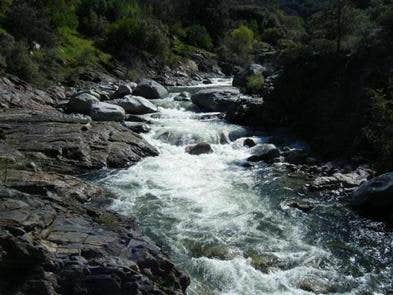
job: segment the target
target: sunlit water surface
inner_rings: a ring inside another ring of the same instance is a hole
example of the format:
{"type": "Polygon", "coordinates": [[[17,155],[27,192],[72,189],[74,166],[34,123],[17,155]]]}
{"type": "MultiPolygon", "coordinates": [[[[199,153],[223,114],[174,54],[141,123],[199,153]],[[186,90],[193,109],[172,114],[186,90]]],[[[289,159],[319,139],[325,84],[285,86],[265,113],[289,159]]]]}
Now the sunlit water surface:
{"type": "MultiPolygon", "coordinates": [[[[159,115],[153,116],[152,131],[144,137],[160,150],[159,157],[147,158],[132,168],[112,174],[101,181],[118,193],[119,197],[113,205],[114,210],[126,215],[134,215],[138,218],[142,231],[159,245],[180,268],[188,272],[192,280],[187,294],[303,294],[322,293],[355,294],[384,294],[393,289],[392,253],[393,241],[392,234],[378,230],[379,224],[360,219],[341,204],[328,199],[317,200],[316,208],[308,214],[286,206],[290,200],[306,198],[315,203],[315,198],[300,195],[296,192],[306,181],[300,177],[289,176],[284,167],[260,164],[250,168],[245,164],[250,151],[242,145],[243,138],[227,143],[229,133],[246,134],[246,130],[238,126],[229,124],[220,119],[208,117],[193,110],[191,103],[175,102],[173,92],[168,98],[154,102],[160,107],[159,115]],[[193,156],[185,153],[184,146],[204,140],[212,145],[214,153],[205,155],[193,156]]],[[[201,85],[194,88],[177,88],[172,91],[194,90],[206,87],[201,85]]],[[[229,80],[215,80],[216,85],[231,85],[229,80]]],[[[262,142],[269,138],[260,134],[253,139],[262,142]]]]}

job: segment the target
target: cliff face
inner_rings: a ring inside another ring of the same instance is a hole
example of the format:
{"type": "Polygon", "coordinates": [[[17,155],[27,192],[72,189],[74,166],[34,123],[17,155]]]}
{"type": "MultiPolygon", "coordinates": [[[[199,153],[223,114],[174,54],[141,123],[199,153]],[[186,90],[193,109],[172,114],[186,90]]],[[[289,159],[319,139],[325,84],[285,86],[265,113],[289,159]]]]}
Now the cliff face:
{"type": "Polygon", "coordinates": [[[75,176],[105,167],[114,168],[127,167],[147,156],[157,156],[157,151],[139,136],[116,122],[91,122],[88,118],[63,114],[54,107],[60,106],[61,88],[56,90],[57,95],[35,89],[17,79],[1,78],[0,85],[0,245],[0,294],[182,294],[190,282],[188,276],[178,271],[153,243],[139,233],[135,219],[122,217],[108,210],[113,195],[102,188],[75,176]]]}

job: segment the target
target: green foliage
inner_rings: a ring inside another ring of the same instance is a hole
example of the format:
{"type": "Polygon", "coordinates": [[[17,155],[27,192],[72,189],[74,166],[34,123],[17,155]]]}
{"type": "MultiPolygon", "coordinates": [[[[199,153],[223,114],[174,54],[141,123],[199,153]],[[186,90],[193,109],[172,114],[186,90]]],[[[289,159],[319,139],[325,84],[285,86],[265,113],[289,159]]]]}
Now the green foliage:
{"type": "Polygon", "coordinates": [[[264,76],[261,74],[256,74],[249,77],[248,77],[246,86],[247,92],[247,93],[254,94],[261,93],[259,92],[263,89],[265,82],[264,76]]]}
{"type": "Polygon", "coordinates": [[[19,0],[15,0],[8,9],[4,17],[3,24],[5,29],[15,37],[18,39],[22,39],[30,43],[34,41],[44,46],[50,46],[54,44],[55,35],[49,19],[45,12],[41,9],[28,1],[19,0]]]}
{"type": "Polygon", "coordinates": [[[104,53],[95,47],[93,41],[86,39],[82,38],[78,33],[68,28],[64,28],[59,31],[60,36],[61,40],[60,46],[56,48],[56,53],[57,57],[69,66],[85,66],[94,65],[100,63],[107,63],[111,59],[110,55],[104,53]]]}
{"type": "Polygon", "coordinates": [[[46,5],[45,10],[51,23],[54,28],[68,28],[72,30],[76,30],[78,26],[78,19],[76,13],[76,8],[80,1],[66,0],[50,0],[46,5]]]}
{"type": "Polygon", "coordinates": [[[268,43],[273,45],[277,45],[279,40],[283,38],[284,38],[285,34],[280,28],[276,28],[276,27],[274,28],[269,28],[265,30],[264,31],[262,35],[262,40],[268,43]]]}
{"type": "Polygon", "coordinates": [[[212,40],[212,39],[209,34],[205,27],[200,25],[195,25],[190,27],[185,30],[186,35],[185,38],[187,42],[191,45],[199,47],[207,50],[211,49],[213,45],[212,40]]]}
{"type": "Polygon", "coordinates": [[[119,20],[110,25],[105,42],[107,47],[110,48],[112,52],[118,52],[126,48],[129,50],[133,48],[138,49],[163,58],[167,58],[169,53],[169,40],[163,27],[157,22],[149,18],[127,17],[119,20]]]}
{"type": "Polygon", "coordinates": [[[235,47],[240,51],[244,51],[251,50],[254,42],[254,33],[251,29],[244,25],[241,25],[240,27],[232,31],[230,35],[232,39],[234,42],[235,47]]]}
{"type": "Polygon", "coordinates": [[[35,60],[31,56],[26,43],[22,41],[19,41],[14,44],[12,48],[6,52],[6,58],[7,70],[11,73],[16,75],[25,80],[30,82],[39,83],[43,80],[40,74],[39,70],[39,66],[35,60]]]}

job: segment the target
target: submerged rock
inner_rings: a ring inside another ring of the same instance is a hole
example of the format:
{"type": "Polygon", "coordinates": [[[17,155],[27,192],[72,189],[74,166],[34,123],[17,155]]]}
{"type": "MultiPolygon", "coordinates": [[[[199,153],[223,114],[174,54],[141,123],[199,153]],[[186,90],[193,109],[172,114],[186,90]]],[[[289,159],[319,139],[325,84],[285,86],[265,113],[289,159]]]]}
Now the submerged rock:
{"type": "Polygon", "coordinates": [[[175,101],[191,101],[191,94],[188,92],[183,92],[181,93],[175,97],[174,98],[175,101]]]}
{"type": "Polygon", "coordinates": [[[280,156],[280,152],[277,147],[273,144],[260,144],[254,147],[253,147],[251,151],[253,155],[247,159],[248,161],[253,162],[257,162],[264,161],[268,163],[272,163],[274,160],[280,156]]]}
{"type": "Polygon", "coordinates": [[[247,147],[251,148],[255,146],[256,146],[256,144],[254,140],[250,138],[248,138],[244,140],[243,145],[247,147]]]}
{"type": "Polygon", "coordinates": [[[238,100],[240,96],[240,92],[237,88],[225,87],[220,88],[216,88],[204,89],[199,91],[193,95],[192,95],[191,99],[193,103],[203,110],[213,112],[226,112],[234,106],[238,100]]]}
{"type": "Polygon", "coordinates": [[[352,196],[351,205],[356,208],[370,215],[381,217],[389,216],[393,217],[393,173],[391,172],[374,178],[369,181],[363,183],[358,189],[353,192],[352,196]]]}
{"type": "Polygon", "coordinates": [[[166,97],[168,94],[168,92],[166,88],[160,84],[152,80],[147,79],[143,79],[138,85],[134,91],[134,95],[141,96],[147,99],[158,99],[166,97]]]}
{"type": "Polygon", "coordinates": [[[134,132],[139,133],[147,133],[151,131],[151,127],[148,125],[144,123],[132,122],[124,122],[123,125],[134,132]]]}
{"type": "Polygon", "coordinates": [[[197,155],[213,153],[213,149],[211,147],[208,143],[197,143],[199,144],[188,146],[184,150],[188,153],[192,155],[197,155]]]}
{"type": "Polygon", "coordinates": [[[157,106],[156,106],[148,100],[142,97],[138,96],[134,96],[128,95],[121,99],[118,99],[110,101],[109,103],[117,105],[123,108],[127,114],[143,115],[144,114],[154,113],[158,111],[158,110],[157,106]]]}
{"type": "Polygon", "coordinates": [[[357,186],[366,181],[370,175],[370,172],[362,168],[358,168],[358,169],[350,173],[342,174],[344,173],[337,172],[330,176],[322,176],[318,177],[309,185],[309,189],[313,191],[318,191],[335,189],[340,188],[353,188],[357,186]]]}

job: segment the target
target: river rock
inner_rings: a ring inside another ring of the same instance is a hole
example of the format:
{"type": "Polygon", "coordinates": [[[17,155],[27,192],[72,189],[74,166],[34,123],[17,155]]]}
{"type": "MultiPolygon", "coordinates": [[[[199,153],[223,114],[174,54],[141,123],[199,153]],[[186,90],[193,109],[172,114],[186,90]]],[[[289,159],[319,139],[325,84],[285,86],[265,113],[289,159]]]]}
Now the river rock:
{"type": "Polygon", "coordinates": [[[100,187],[74,177],[52,173],[10,170],[8,174],[7,186],[0,185],[0,277],[0,294],[15,294],[9,290],[18,290],[17,294],[26,295],[30,294],[83,294],[87,295],[112,294],[116,295],[129,294],[183,294],[189,283],[189,277],[180,271],[163,255],[158,247],[139,233],[135,219],[131,217],[126,218],[105,209],[104,207],[110,204],[113,195],[100,187]]]}
{"type": "Polygon", "coordinates": [[[120,85],[116,92],[113,93],[110,98],[113,99],[120,99],[128,95],[131,95],[133,91],[131,85],[127,85],[128,84],[124,85],[120,85]]]}
{"type": "Polygon", "coordinates": [[[240,96],[240,92],[237,88],[225,87],[220,88],[213,88],[200,90],[191,97],[192,102],[196,105],[201,109],[205,111],[214,112],[226,112],[235,105],[238,100],[240,96]]]}
{"type": "Polygon", "coordinates": [[[358,189],[353,192],[352,196],[351,205],[354,207],[371,215],[382,217],[388,215],[393,216],[393,173],[391,172],[374,178],[369,181],[363,183],[358,189]]]}
{"type": "Polygon", "coordinates": [[[187,146],[185,149],[186,152],[192,155],[197,155],[213,153],[213,149],[211,147],[208,143],[198,143],[198,144],[187,146]]]}
{"type": "Polygon", "coordinates": [[[132,294],[184,294],[190,282],[189,277],[174,266],[155,244],[141,234],[133,217],[123,217],[107,209],[112,202],[114,195],[100,186],[70,175],[79,175],[91,173],[102,168],[125,168],[148,156],[158,155],[157,150],[136,134],[117,122],[93,122],[86,116],[64,114],[55,109],[56,102],[50,99],[46,92],[35,90],[32,86],[8,81],[4,88],[0,87],[0,106],[0,159],[0,217],[0,294],[79,294],[90,295],[111,294],[115,295],[132,294]],[[3,167],[5,158],[8,166],[5,173],[3,167]]]}
{"type": "Polygon", "coordinates": [[[264,161],[268,163],[272,163],[274,160],[280,156],[280,152],[277,147],[273,144],[261,144],[257,145],[251,149],[252,156],[247,159],[248,161],[253,162],[257,162],[264,161]]]}
{"type": "Polygon", "coordinates": [[[243,143],[244,146],[251,148],[255,146],[256,146],[256,144],[254,140],[250,138],[246,138],[243,143]]]}
{"type": "Polygon", "coordinates": [[[124,122],[123,125],[134,132],[139,134],[140,133],[147,133],[151,131],[151,127],[148,125],[144,123],[132,122],[124,122]]]}
{"type": "Polygon", "coordinates": [[[139,136],[117,122],[92,122],[86,117],[63,114],[54,109],[43,111],[19,109],[8,109],[7,112],[0,112],[0,128],[5,134],[4,145],[8,146],[7,150],[14,149],[20,153],[9,153],[15,157],[21,154],[25,160],[18,158],[17,162],[21,165],[25,162],[35,162],[42,170],[71,174],[81,174],[107,167],[112,168],[124,168],[137,162],[145,157],[158,155],[158,151],[139,136]]]}
{"type": "Polygon", "coordinates": [[[111,100],[109,103],[117,105],[123,108],[127,114],[141,115],[150,113],[154,113],[158,111],[158,107],[156,106],[148,100],[142,97],[138,96],[134,96],[128,95],[121,99],[111,100]]]}
{"type": "Polygon", "coordinates": [[[330,176],[319,176],[310,184],[308,188],[312,191],[316,191],[331,190],[341,188],[353,188],[358,186],[367,180],[370,176],[370,170],[359,168],[354,171],[349,173],[344,174],[344,173],[337,172],[330,176]]]}
{"type": "Polygon", "coordinates": [[[113,121],[120,122],[124,121],[125,117],[125,111],[122,107],[115,105],[107,103],[100,102],[95,104],[91,105],[91,109],[90,114],[89,114],[94,121],[113,121]]]}
{"type": "Polygon", "coordinates": [[[66,106],[66,109],[68,113],[77,113],[81,114],[90,115],[91,113],[93,104],[97,104],[101,101],[96,97],[88,93],[82,92],[72,97],[66,106]]]}
{"type": "Polygon", "coordinates": [[[174,98],[175,101],[191,101],[191,94],[188,92],[183,92],[181,93],[175,97],[174,98]]]}
{"type": "Polygon", "coordinates": [[[168,94],[168,92],[166,88],[160,84],[152,80],[147,79],[143,79],[138,84],[137,88],[134,90],[134,94],[138,96],[141,96],[147,99],[158,99],[166,97],[168,94]]]}

